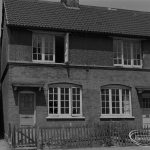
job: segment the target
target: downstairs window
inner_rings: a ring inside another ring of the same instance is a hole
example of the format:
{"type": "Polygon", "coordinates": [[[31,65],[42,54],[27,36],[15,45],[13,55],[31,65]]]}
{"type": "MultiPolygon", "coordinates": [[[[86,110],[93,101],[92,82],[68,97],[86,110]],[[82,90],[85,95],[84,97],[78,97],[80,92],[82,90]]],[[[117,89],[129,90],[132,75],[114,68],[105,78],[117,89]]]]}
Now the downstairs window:
{"type": "Polygon", "coordinates": [[[48,96],[48,115],[52,117],[65,117],[63,118],[72,117],[82,117],[82,91],[80,87],[68,86],[57,86],[53,87],[49,87],[48,96]]]}
{"type": "Polygon", "coordinates": [[[131,109],[131,93],[130,88],[129,88],[122,86],[116,87],[118,86],[108,86],[110,87],[105,87],[101,89],[101,112],[102,116],[111,117],[127,117],[132,116],[131,109]]]}

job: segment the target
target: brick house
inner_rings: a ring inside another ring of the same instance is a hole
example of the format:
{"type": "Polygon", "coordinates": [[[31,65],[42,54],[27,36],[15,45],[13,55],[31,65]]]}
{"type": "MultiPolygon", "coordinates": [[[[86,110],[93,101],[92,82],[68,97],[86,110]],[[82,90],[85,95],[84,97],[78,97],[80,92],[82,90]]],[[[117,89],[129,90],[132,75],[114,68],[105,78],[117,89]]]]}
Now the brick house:
{"type": "Polygon", "coordinates": [[[80,5],[78,0],[62,0],[59,2],[55,2],[35,0],[4,0],[3,5],[2,34],[1,67],[1,77],[5,132],[7,135],[9,123],[19,126],[54,126],[78,124],[89,124],[94,122],[117,121],[125,120],[133,124],[137,124],[141,125],[150,123],[150,29],[150,13],[144,12],[80,5]]]}

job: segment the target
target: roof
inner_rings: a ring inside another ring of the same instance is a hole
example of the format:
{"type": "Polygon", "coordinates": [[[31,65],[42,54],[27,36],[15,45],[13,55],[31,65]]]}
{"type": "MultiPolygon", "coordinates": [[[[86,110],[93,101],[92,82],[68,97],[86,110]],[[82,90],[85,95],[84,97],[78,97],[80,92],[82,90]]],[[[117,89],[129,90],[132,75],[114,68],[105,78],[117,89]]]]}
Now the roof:
{"type": "Polygon", "coordinates": [[[78,31],[90,32],[103,33],[120,34],[127,35],[146,36],[150,36],[150,12],[144,12],[128,10],[118,9],[110,9],[103,7],[80,5],[79,9],[72,9],[65,7],[62,3],[58,2],[43,1],[9,0],[5,0],[4,3],[7,21],[7,25],[13,26],[28,27],[40,28],[65,30],[78,31]]]}

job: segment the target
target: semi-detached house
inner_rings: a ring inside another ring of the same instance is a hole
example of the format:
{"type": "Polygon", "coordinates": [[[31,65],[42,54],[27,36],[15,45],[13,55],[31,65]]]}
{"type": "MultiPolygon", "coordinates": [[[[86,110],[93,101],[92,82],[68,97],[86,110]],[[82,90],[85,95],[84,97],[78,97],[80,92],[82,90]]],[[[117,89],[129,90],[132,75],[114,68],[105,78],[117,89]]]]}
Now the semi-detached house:
{"type": "Polygon", "coordinates": [[[106,121],[126,121],[133,124],[145,125],[150,124],[150,12],[144,12],[119,9],[80,5],[78,0],[62,0],[59,2],[55,2],[35,0],[3,0],[3,7],[2,30],[1,69],[1,78],[3,102],[5,134],[7,135],[9,123],[18,126],[61,126],[77,124],[89,124],[97,122],[102,123],[106,121]]]}

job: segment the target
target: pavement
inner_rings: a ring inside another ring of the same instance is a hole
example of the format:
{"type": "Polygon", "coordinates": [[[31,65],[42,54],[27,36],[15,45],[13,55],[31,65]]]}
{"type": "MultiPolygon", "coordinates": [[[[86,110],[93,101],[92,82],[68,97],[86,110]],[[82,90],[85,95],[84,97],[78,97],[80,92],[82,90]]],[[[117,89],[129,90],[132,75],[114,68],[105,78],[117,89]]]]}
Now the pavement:
{"type": "MultiPolygon", "coordinates": [[[[87,148],[73,149],[66,149],[69,150],[150,150],[150,146],[132,146],[130,147],[104,147],[94,148],[90,147],[92,148],[87,148]]],[[[11,150],[7,142],[3,139],[4,140],[0,140],[0,150],[11,150]]],[[[48,150],[50,149],[46,149],[44,150],[48,150]]],[[[63,150],[65,150],[64,148],[63,150]]]]}
{"type": "Polygon", "coordinates": [[[10,148],[7,142],[3,139],[1,140],[0,141],[0,150],[10,150],[10,148]]]}
{"type": "MultiPolygon", "coordinates": [[[[58,150],[150,150],[150,146],[132,146],[130,147],[106,147],[92,148],[93,147],[89,148],[85,148],[73,149],[55,149],[58,150]]],[[[49,148],[45,149],[43,150],[49,150],[49,148]]]]}
{"type": "Polygon", "coordinates": [[[136,147],[133,146],[131,147],[108,147],[94,148],[90,148],[76,149],[71,149],[74,150],[150,150],[150,146],[134,146],[136,147]]]}

